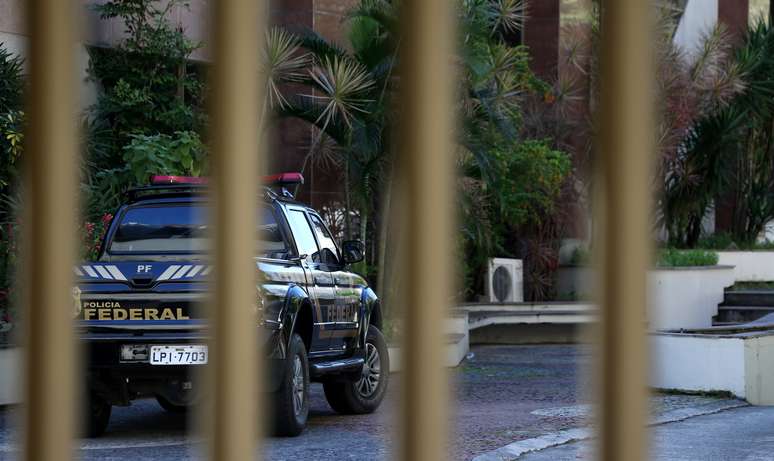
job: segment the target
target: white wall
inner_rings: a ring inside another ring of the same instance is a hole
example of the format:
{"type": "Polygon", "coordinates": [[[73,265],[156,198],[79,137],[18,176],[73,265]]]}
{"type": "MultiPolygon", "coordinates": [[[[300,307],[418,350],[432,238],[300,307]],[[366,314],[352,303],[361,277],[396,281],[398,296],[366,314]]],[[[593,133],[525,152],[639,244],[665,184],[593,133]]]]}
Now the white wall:
{"type": "Polygon", "coordinates": [[[736,281],[774,281],[774,251],[718,251],[719,264],[734,266],[734,277],[736,281]]]}
{"type": "Polygon", "coordinates": [[[745,340],[745,370],[746,392],[745,397],[752,405],[774,405],[774,367],[771,366],[774,361],[774,335],[767,335],[752,338],[745,340]]]}
{"type": "Polygon", "coordinates": [[[21,348],[0,348],[0,406],[18,403],[20,400],[19,389],[19,385],[21,369],[21,348]]]}
{"type": "Polygon", "coordinates": [[[734,282],[733,268],[729,266],[711,266],[692,268],[659,268],[648,271],[648,325],[650,330],[667,330],[707,328],[712,326],[712,317],[717,314],[718,306],[723,300],[725,287],[731,286],[734,282]]]}
{"type": "Polygon", "coordinates": [[[674,37],[674,42],[682,48],[689,55],[696,53],[700,48],[701,37],[714,27],[718,20],[718,0],[688,0],[684,13],[681,19],[674,37]]]}
{"type": "Polygon", "coordinates": [[[691,391],[727,391],[741,398],[746,397],[745,367],[745,344],[741,338],[729,338],[707,337],[691,335],[651,334],[650,339],[651,366],[650,381],[652,387],[663,389],[677,389],[691,391]]]}

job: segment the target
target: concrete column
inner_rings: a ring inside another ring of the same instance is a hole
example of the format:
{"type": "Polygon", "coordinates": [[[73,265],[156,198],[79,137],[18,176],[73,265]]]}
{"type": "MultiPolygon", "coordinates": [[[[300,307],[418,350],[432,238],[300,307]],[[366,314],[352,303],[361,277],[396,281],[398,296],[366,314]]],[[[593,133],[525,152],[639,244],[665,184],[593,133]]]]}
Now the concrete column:
{"type": "Polygon", "coordinates": [[[557,75],[559,30],[560,26],[560,0],[540,0],[529,3],[523,34],[523,43],[528,46],[531,59],[531,68],[538,76],[549,81],[555,80],[557,75]]]}
{"type": "Polygon", "coordinates": [[[741,43],[747,28],[749,13],[749,0],[718,0],[718,20],[725,25],[731,33],[736,44],[741,43]]]}

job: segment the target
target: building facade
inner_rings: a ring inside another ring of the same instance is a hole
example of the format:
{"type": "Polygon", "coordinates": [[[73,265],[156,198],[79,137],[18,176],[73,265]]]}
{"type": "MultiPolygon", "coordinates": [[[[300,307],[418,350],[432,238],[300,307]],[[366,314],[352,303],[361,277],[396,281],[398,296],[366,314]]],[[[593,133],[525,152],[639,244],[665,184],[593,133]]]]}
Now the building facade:
{"type": "MultiPolygon", "coordinates": [[[[559,61],[559,44],[564,23],[588,15],[593,0],[530,0],[528,4],[527,18],[523,30],[514,39],[528,46],[531,58],[531,66],[537,75],[550,82],[557,78],[559,61]]],[[[347,37],[346,14],[359,0],[273,0],[269,2],[269,21],[295,31],[313,30],[326,38],[345,45],[347,37]]],[[[763,0],[671,0],[685,9],[677,39],[689,45],[708,26],[720,21],[726,24],[739,38],[747,23],[752,3],[754,12],[761,10],[763,0]]],[[[269,151],[269,168],[274,171],[300,170],[314,137],[311,126],[299,121],[289,119],[279,121],[272,130],[273,134],[269,151]]],[[[188,0],[187,7],[175,6],[171,13],[172,20],[183,28],[191,39],[203,42],[205,46],[195,52],[193,59],[208,61],[210,56],[208,31],[210,27],[209,0],[188,0]]],[[[0,43],[12,51],[25,56],[28,36],[25,20],[25,0],[0,0],[0,43]]],[[[109,46],[121,39],[123,28],[119,21],[102,21],[90,6],[96,0],[79,0],[80,4],[80,18],[81,42],[90,45],[109,46]]],[[[341,199],[342,182],[336,173],[316,166],[306,169],[307,184],[301,191],[301,198],[318,206],[341,199]]],[[[95,101],[96,89],[85,80],[88,57],[84,47],[78,49],[79,68],[82,75],[81,104],[85,109],[95,101]]]]}

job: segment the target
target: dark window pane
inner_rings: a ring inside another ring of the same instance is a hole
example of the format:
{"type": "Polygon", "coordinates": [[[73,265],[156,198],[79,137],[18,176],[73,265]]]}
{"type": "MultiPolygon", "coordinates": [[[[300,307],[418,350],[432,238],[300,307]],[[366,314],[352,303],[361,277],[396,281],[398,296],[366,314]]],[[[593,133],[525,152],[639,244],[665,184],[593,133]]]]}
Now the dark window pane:
{"type": "MultiPolygon", "coordinates": [[[[110,253],[134,253],[143,254],[169,252],[200,253],[209,250],[208,227],[205,207],[197,205],[177,205],[173,206],[154,206],[130,208],[124,214],[110,244],[110,253]]],[[[271,209],[263,206],[260,213],[261,220],[256,233],[257,256],[283,259],[287,257],[287,245],[271,209]]]]}

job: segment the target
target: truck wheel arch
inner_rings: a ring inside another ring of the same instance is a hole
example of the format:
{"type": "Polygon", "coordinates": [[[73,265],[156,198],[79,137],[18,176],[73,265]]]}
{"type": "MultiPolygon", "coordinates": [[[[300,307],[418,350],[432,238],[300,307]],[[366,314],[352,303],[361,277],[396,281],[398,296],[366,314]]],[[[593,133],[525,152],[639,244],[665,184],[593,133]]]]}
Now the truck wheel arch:
{"type": "Polygon", "coordinates": [[[313,324],[314,326],[313,310],[309,299],[304,299],[301,303],[298,311],[294,317],[294,320],[292,328],[288,337],[292,337],[292,333],[298,333],[301,337],[308,353],[310,351],[313,334],[313,324]]]}
{"type": "Polygon", "coordinates": [[[313,335],[314,313],[311,301],[305,291],[300,287],[296,285],[291,285],[287,291],[284,309],[282,316],[283,330],[283,346],[286,347],[293,333],[296,332],[301,336],[308,352],[311,345],[313,335]]]}

